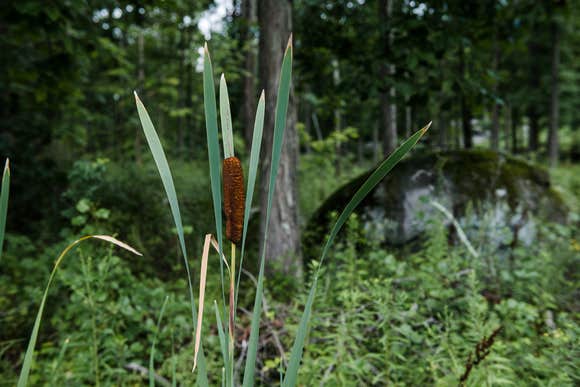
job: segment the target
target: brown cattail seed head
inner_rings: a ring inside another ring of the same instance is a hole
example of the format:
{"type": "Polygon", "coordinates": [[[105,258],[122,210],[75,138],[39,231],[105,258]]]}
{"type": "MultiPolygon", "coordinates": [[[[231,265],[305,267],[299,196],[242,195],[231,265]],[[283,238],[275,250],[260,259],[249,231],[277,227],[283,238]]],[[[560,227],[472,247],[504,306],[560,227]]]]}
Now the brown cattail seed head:
{"type": "Polygon", "coordinates": [[[236,157],[224,158],[222,171],[223,175],[224,207],[226,218],[226,235],[227,239],[236,244],[240,242],[242,235],[245,204],[245,198],[243,172],[240,160],[236,157]]]}

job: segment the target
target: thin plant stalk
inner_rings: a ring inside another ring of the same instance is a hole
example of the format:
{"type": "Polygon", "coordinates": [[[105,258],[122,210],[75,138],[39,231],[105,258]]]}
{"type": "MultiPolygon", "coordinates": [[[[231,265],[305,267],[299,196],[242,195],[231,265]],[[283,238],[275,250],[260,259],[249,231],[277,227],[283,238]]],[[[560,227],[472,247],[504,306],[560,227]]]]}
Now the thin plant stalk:
{"type": "Polygon", "coordinates": [[[231,246],[231,253],[230,276],[229,311],[229,365],[230,369],[228,371],[230,375],[230,379],[233,387],[234,375],[234,368],[235,332],[235,293],[234,295],[235,287],[236,259],[236,245],[232,241],[231,246]]]}

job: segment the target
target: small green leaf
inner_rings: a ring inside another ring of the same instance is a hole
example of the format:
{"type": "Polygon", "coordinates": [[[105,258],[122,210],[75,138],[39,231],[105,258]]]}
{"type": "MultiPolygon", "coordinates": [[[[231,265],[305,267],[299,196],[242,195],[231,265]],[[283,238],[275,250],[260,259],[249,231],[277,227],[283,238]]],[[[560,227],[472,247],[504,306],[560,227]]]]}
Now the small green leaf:
{"type": "Polygon", "coordinates": [[[82,214],[87,213],[90,209],[92,205],[91,201],[89,199],[83,198],[76,204],[76,210],[82,214]]]}

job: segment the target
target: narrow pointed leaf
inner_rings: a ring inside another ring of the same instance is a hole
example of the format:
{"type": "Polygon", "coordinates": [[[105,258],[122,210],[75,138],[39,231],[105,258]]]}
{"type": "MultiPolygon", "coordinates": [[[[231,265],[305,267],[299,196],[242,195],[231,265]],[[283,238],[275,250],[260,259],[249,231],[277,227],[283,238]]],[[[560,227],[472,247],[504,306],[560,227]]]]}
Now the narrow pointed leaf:
{"type": "Polygon", "coordinates": [[[286,120],[291,85],[292,55],[292,43],[290,37],[286,51],[283,59],[281,71],[276,105],[274,130],[270,176],[269,181],[267,203],[263,241],[262,255],[260,261],[260,266],[251,324],[251,328],[243,384],[244,387],[248,387],[253,385],[259,335],[259,329],[262,309],[263,283],[265,260],[265,248],[267,240],[270,215],[278,171],[286,120]]]}
{"type": "MultiPolygon", "coordinates": [[[[146,109],[135,92],[136,103],[141,124],[147,141],[155,162],[163,184],[173,217],[177,232],[180,245],[182,252],[188,281],[188,285],[192,318],[192,323],[195,330],[196,316],[195,303],[193,293],[193,288],[191,280],[191,275],[189,266],[182,221],[175,188],[171,172],[164,152],[161,143],[146,109]]],[[[207,371],[205,365],[205,358],[202,350],[199,359],[199,378],[198,382],[203,385],[207,385],[207,371]]]]}
{"type": "Polygon", "coordinates": [[[417,132],[408,139],[385,160],[381,163],[356,192],[353,196],[340,215],[330,232],[329,237],[323,249],[319,265],[313,280],[302,317],[299,325],[297,334],[291,351],[290,360],[284,380],[283,386],[288,387],[292,387],[296,385],[299,366],[302,358],[303,350],[316,291],[317,283],[320,269],[329,250],[336,236],[348,218],[360,203],[368,194],[392,169],[414,146],[428,129],[432,123],[429,124],[417,132]]]}
{"type": "Polygon", "coordinates": [[[220,102],[220,117],[221,121],[222,137],[224,153],[224,158],[234,157],[233,132],[229,98],[226,81],[223,73],[220,80],[220,92],[219,96],[220,102]]]}
{"type": "Polygon", "coordinates": [[[214,299],[214,306],[216,317],[219,341],[223,359],[225,363],[224,368],[227,367],[227,363],[229,358],[226,339],[222,323],[221,315],[216,301],[214,299]]]}
{"type": "Polygon", "coordinates": [[[245,251],[245,245],[249,221],[258,168],[262,139],[264,121],[265,107],[265,97],[263,90],[258,102],[253,134],[250,156],[249,170],[248,175],[246,191],[246,197],[244,219],[241,247],[240,262],[235,294],[236,294],[236,304],[237,306],[238,293],[242,270],[245,251]]]}
{"type": "MultiPolygon", "coordinates": [[[[221,175],[220,171],[221,163],[219,144],[216,101],[213,77],[213,71],[209,53],[206,42],[204,50],[204,69],[203,74],[204,106],[209,163],[211,187],[217,238],[221,257],[223,251],[222,208],[222,198],[221,175]]],[[[223,262],[220,259],[220,273],[222,280],[222,304],[225,309],[225,295],[223,262]]]]}

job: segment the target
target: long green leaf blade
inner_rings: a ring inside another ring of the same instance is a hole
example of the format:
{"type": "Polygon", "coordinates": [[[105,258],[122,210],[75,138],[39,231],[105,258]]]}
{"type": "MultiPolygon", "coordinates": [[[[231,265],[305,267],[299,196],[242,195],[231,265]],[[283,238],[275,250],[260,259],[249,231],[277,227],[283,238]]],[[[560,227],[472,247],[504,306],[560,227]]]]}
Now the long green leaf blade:
{"type": "MultiPolygon", "coordinates": [[[[162,181],[170,206],[177,232],[183,256],[188,282],[192,318],[194,329],[197,329],[196,324],[196,311],[187,252],[185,242],[184,231],[175,188],[171,172],[159,138],[148,113],[135,91],[135,98],[139,116],[145,136],[152,154],[162,181]]],[[[199,374],[200,378],[199,383],[207,386],[207,373],[203,351],[201,351],[199,358],[199,374]]]]}
{"type": "Polygon", "coordinates": [[[222,137],[224,153],[224,158],[234,157],[233,132],[232,121],[230,107],[229,97],[228,92],[227,85],[224,74],[222,74],[220,80],[220,92],[219,96],[220,102],[220,114],[222,133],[222,137]]]}
{"type": "Polygon", "coordinates": [[[244,218],[242,239],[241,243],[240,268],[238,275],[235,294],[236,296],[236,307],[237,305],[238,293],[242,270],[245,251],[245,245],[253,198],[257,174],[262,140],[265,111],[265,95],[263,90],[258,102],[254,126],[250,157],[249,169],[247,182],[246,193],[244,218]]]}
{"type": "Polygon", "coordinates": [[[43,312],[46,302],[48,296],[48,292],[56,274],[57,270],[65,256],[77,245],[83,241],[92,238],[101,239],[128,250],[135,254],[142,255],[131,247],[124,243],[119,241],[113,237],[101,235],[90,235],[81,238],[73,242],[66,247],[57,258],[44,291],[36,318],[25,355],[22,367],[17,386],[20,387],[24,387],[27,385],[34,354],[34,349],[36,345],[39,330],[43,312]]]}
{"type": "Polygon", "coordinates": [[[228,359],[228,352],[226,340],[224,331],[222,321],[217,303],[214,299],[214,307],[216,316],[216,320],[217,324],[218,334],[222,356],[224,360],[228,359]]]}
{"type": "MultiPolygon", "coordinates": [[[[206,43],[204,49],[204,68],[203,75],[204,105],[209,163],[211,188],[214,211],[214,214],[220,257],[223,253],[222,206],[222,193],[220,169],[221,165],[217,119],[217,111],[212,66],[208,48],[206,43]]],[[[222,281],[222,300],[225,311],[225,302],[224,273],[222,260],[220,258],[220,273],[222,281]]]]}
{"type": "Polygon", "coordinates": [[[248,387],[253,385],[259,335],[259,329],[262,309],[263,283],[265,260],[266,253],[265,248],[267,240],[269,220],[278,171],[284,133],[286,125],[286,117],[288,106],[291,85],[292,61],[292,37],[290,36],[286,50],[283,59],[281,71],[276,105],[274,130],[270,176],[269,177],[269,186],[265,222],[265,229],[258,281],[251,324],[251,329],[243,382],[243,387],[248,387]]]}
{"type": "Polygon", "coordinates": [[[160,331],[161,323],[165,310],[169,297],[170,296],[166,296],[162,305],[158,319],[154,335],[150,353],[149,366],[149,387],[155,387],[155,379],[154,360],[155,348],[157,337],[160,331]]]}
{"type": "Polygon", "coordinates": [[[10,182],[10,176],[9,161],[10,160],[6,159],[4,171],[3,170],[2,183],[0,197],[0,260],[2,256],[3,245],[5,234],[5,228],[6,224],[8,203],[10,182]]]}
{"type": "Polygon", "coordinates": [[[306,304],[299,326],[296,339],[295,340],[291,352],[289,365],[284,379],[283,386],[288,387],[296,385],[299,365],[302,358],[303,350],[313,303],[315,296],[318,278],[322,264],[336,236],[348,218],[360,203],[368,194],[392,169],[413,147],[430,127],[431,123],[426,126],[417,132],[408,139],[385,160],[383,161],[356,192],[351,199],[342,212],[331,230],[329,237],[323,249],[319,265],[311,286],[306,304]]]}

